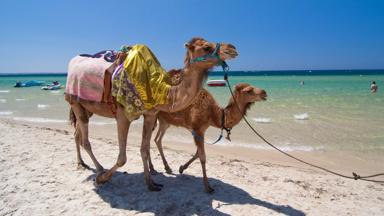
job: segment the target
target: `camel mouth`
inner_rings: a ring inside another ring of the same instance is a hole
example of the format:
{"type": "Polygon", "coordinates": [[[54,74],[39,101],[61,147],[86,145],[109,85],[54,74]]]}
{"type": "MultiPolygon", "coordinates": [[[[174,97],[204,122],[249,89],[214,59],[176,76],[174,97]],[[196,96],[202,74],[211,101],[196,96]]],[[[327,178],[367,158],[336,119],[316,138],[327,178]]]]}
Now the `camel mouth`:
{"type": "Polygon", "coordinates": [[[238,56],[238,52],[235,50],[227,50],[223,52],[224,58],[226,60],[228,60],[236,58],[238,56]]]}
{"type": "Polygon", "coordinates": [[[268,96],[266,92],[263,92],[260,96],[261,100],[266,101],[268,96]]]}
{"type": "Polygon", "coordinates": [[[221,58],[224,60],[228,60],[236,58],[239,55],[236,49],[236,47],[231,44],[222,44],[220,52],[221,58]]]}

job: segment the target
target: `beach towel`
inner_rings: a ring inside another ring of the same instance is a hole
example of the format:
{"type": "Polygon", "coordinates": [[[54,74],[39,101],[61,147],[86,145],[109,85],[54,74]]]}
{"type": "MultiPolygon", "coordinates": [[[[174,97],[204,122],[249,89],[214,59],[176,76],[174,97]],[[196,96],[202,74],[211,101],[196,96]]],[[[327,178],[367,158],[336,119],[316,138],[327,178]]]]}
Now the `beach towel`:
{"type": "Polygon", "coordinates": [[[150,49],[144,45],[136,45],[129,51],[128,55],[120,69],[113,74],[112,87],[112,96],[115,97],[116,101],[124,107],[126,117],[131,121],[138,118],[145,111],[153,108],[159,104],[166,104],[167,100],[168,92],[170,88],[170,78],[150,49]]]}
{"type": "Polygon", "coordinates": [[[114,67],[112,60],[114,60],[114,51],[104,51],[98,53],[94,55],[88,55],[84,54],[74,57],[70,62],[68,67],[68,71],[66,87],[65,92],[68,95],[85,100],[99,102],[103,101],[103,96],[105,84],[105,74],[108,73],[112,74],[114,67]]]}

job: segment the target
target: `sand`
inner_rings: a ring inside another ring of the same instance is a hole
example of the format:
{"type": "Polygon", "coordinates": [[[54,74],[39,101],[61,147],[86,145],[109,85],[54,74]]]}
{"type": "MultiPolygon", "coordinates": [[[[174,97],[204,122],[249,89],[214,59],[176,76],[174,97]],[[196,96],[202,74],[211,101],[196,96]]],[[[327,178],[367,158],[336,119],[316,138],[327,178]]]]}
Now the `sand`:
{"type": "MultiPolygon", "coordinates": [[[[380,184],[344,179],[319,171],[304,167],[257,160],[237,159],[226,154],[212,154],[212,149],[207,149],[207,170],[210,183],[215,190],[214,194],[206,194],[203,190],[201,167],[197,160],[183,175],[171,175],[163,173],[161,160],[155,148],[151,153],[154,159],[154,163],[160,173],[154,176],[155,181],[165,186],[161,192],[149,192],[143,183],[142,164],[139,149],[140,138],[138,134],[130,135],[127,151],[128,161],[113,177],[110,182],[100,186],[94,186],[95,173],[91,170],[77,169],[74,141],[71,128],[63,129],[19,123],[0,119],[0,215],[152,215],[339,215],[384,215],[384,184],[380,184]]],[[[93,135],[91,141],[95,154],[104,167],[109,168],[115,161],[119,150],[115,138],[103,138],[93,135]]],[[[189,151],[166,148],[165,152],[171,167],[175,170],[192,156],[189,151]]],[[[88,155],[83,151],[84,161],[93,167],[88,155]]]]}

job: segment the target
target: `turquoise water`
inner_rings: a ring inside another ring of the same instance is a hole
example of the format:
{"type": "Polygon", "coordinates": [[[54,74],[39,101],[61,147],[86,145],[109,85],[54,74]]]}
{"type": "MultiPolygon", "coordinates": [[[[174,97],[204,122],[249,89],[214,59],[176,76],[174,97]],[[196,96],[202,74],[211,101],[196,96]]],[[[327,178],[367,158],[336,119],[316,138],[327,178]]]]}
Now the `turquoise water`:
{"type": "MultiPolygon", "coordinates": [[[[349,75],[331,76],[327,75],[319,76],[230,76],[232,86],[242,81],[266,90],[268,94],[268,100],[264,102],[257,102],[248,113],[247,116],[258,131],[272,142],[286,150],[307,151],[346,150],[357,151],[384,151],[384,97],[382,89],[384,85],[384,75],[349,75]],[[379,91],[375,94],[370,93],[369,86],[374,79],[379,87],[379,91]],[[304,85],[300,85],[300,81],[304,81],[304,85]]],[[[56,80],[65,85],[66,76],[0,76],[0,118],[6,118],[18,121],[25,121],[38,123],[54,123],[65,124],[68,116],[68,106],[63,97],[64,90],[52,91],[42,91],[40,87],[18,88],[13,88],[13,84],[18,80],[23,81],[36,79],[51,82],[56,80]]],[[[232,132],[232,142],[222,141],[218,145],[240,146],[250,148],[268,148],[263,142],[254,136],[244,123],[240,123],[232,132]]],[[[207,87],[221,105],[226,105],[230,95],[226,87],[207,87]]],[[[212,140],[216,139],[219,130],[210,128],[206,137],[212,140]]],[[[112,120],[100,118],[99,124],[107,123],[111,125],[112,120]]],[[[221,79],[221,76],[210,76],[209,79],[221,79]]]]}

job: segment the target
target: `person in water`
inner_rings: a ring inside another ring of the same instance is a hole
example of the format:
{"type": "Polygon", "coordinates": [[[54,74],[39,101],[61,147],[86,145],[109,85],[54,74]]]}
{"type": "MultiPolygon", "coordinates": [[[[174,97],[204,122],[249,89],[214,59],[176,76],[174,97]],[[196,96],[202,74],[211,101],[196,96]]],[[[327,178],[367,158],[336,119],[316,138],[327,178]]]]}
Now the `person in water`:
{"type": "Polygon", "coordinates": [[[371,84],[370,88],[371,92],[372,93],[376,93],[378,89],[378,87],[375,81],[374,80],[371,84]]]}
{"type": "Polygon", "coordinates": [[[21,83],[22,85],[21,81],[18,80],[18,82],[17,80],[14,86],[15,87],[21,87],[21,83]]]}

